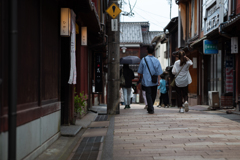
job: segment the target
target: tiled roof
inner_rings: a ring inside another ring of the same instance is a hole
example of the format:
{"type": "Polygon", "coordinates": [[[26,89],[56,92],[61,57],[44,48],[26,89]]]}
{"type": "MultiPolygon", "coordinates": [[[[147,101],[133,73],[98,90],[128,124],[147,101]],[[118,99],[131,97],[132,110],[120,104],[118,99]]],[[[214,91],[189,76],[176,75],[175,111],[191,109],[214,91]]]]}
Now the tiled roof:
{"type": "Polygon", "coordinates": [[[143,44],[146,45],[150,45],[152,41],[154,38],[154,37],[159,36],[162,34],[164,34],[164,32],[162,31],[150,31],[146,33],[143,33],[143,44]]]}
{"type": "Polygon", "coordinates": [[[120,22],[120,43],[143,43],[142,31],[141,26],[145,26],[150,24],[147,22],[120,22]]]}

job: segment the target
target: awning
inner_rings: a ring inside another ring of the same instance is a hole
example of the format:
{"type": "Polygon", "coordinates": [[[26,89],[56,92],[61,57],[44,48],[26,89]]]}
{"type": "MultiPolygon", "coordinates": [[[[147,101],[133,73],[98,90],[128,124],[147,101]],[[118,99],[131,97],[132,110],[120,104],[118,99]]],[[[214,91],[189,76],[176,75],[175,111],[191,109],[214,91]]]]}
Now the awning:
{"type": "Polygon", "coordinates": [[[207,36],[203,36],[202,38],[198,39],[191,44],[190,45],[191,48],[196,45],[197,45],[203,41],[203,40],[207,38],[207,36]]]}
{"type": "Polygon", "coordinates": [[[238,22],[240,22],[240,15],[237,15],[237,16],[230,20],[223,23],[222,28],[223,30],[228,28],[229,27],[233,25],[237,25],[238,22]]]}
{"type": "Polygon", "coordinates": [[[78,1],[80,7],[79,8],[79,12],[78,12],[80,16],[81,21],[84,22],[83,24],[88,27],[88,31],[98,33],[101,29],[100,23],[100,19],[97,12],[95,7],[93,3],[92,4],[91,0],[80,0],[82,1],[78,1]]]}
{"type": "MultiPolygon", "coordinates": [[[[95,33],[93,32],[96,32],[97,33],[101,30],[99,17],[94,4],[91,0],[70,0],[66,1],[64,0],[60,0],[60,4],[61,8],[68,8],[73,9],[77,17],[76,16],[76,21],[79,25],[79,27],[81,27],[81,25],[88,27],[88,31],[95,33]],[[81,24],[79,24],[80,22],[81,24]]],[[[78,28],[80,29],[82,28],[78,28]]]]}

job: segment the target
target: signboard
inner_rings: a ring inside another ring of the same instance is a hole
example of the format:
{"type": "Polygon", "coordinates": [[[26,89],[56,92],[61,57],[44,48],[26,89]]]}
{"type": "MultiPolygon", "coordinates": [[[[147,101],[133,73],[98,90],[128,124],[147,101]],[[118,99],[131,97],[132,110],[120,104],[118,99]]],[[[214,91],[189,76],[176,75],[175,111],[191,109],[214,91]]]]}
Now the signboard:
{"type": "Polygon", "coordinates": [[[111,30],[114,31],[118,31],[118,19],[111,19],[111,30]]]}
{"type": "Polygon", "coordinates": [[[218,54],[218,41],[216,40],[204,40],[203,43],[203,50],[204,54],[218,54]]]}
{"type": "Polygon", "coordinates": [[[87,27],[81,27],[81,45],[83,46],[87,46],[87,27]]]}
{"type": "Polygon", "coordinates": [[[95,59],[95,63],[96,61],[95,66],[95,92],[102,92],[103,87],[102,76],[102,55],[100,53],[96,53],[95,56],[96,56],[95,59]]]}
{"type": "Polygon", "coordinates": [[[119,9],[119,8],[115,3],[111,3],[113,4],[105,11],[114,19],[121,13],[121,9],[119,9]]]}
{"type": "Polygon", "coordinates": [[[70,34],[71,28],[71,10],[68,8],[61,8],[61,15],[60,30],[60,35],[62,36],[69,37],[71,33],[70,34]]]}
{"type": "Polygon", "coordinates": [[[224,7],[222,3],[221,2],[216,0],[213,0],[208,3],[207,3],[203,6],[205,10],[205,15],[203,15],[204,19],[204,35],[206,35],[212,32],[213,30],[218,29],[219,25],[223,22],[223,13],[224,15],[223,7],[224,7]]]}
{"type": "Polygon", "coordinates": [[[231,53],[238,53],[238,37],[231,37],[231,53]]]}

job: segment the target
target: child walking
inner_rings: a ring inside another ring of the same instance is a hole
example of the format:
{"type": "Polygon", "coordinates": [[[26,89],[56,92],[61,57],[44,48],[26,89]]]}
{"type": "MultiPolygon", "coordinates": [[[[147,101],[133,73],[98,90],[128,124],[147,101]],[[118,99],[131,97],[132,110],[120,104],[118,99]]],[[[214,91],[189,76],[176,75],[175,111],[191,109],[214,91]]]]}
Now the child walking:
{"type": "Polygon", "coordinates": [[[159,97],[160,101],[159,105],[157,106],[160,107],[161,107],[161,104],[163,101],[164,107],[169,107],[169,100],[167,88],[166,85],[167,87],[167,83],[165,79],[163,78],[165,78],[164,75],[160,75],[161,79],[160,81],[160,85],[158,87],[159,91],[160,89],[161,96],[159,97]]]}

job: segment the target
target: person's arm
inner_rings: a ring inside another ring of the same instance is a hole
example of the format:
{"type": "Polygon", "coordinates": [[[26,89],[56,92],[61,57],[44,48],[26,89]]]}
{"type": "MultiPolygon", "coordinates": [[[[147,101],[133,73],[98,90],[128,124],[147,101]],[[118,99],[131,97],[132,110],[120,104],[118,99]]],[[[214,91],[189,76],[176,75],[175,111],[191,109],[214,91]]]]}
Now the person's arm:
{"type": "Polygon", "coordinates": [[[176,68],[176,64],[175,62],[172,70],[172,74],[175,74],[173,75],[177,74],[176,68]]]}
{"type": "Polygon", "coordinates": [[[160,85],[160,81],[161,79],[160,75],[158,75],[158,85],[160,85]]]}
{"type": "Polygon", "coordinates": [[[142,76],[141,78],[140,74],[137,75],[139,75],[139,79],[137,83],[137,86],[140,82],[141,84],[142,76]]]}
{"type": "Polygon", "coordinates": [[[193,63],[189,58],[185,56],[186,60],[187,60],[187,64],[190,66],[191,65],[193,65],[193,63]]]}

